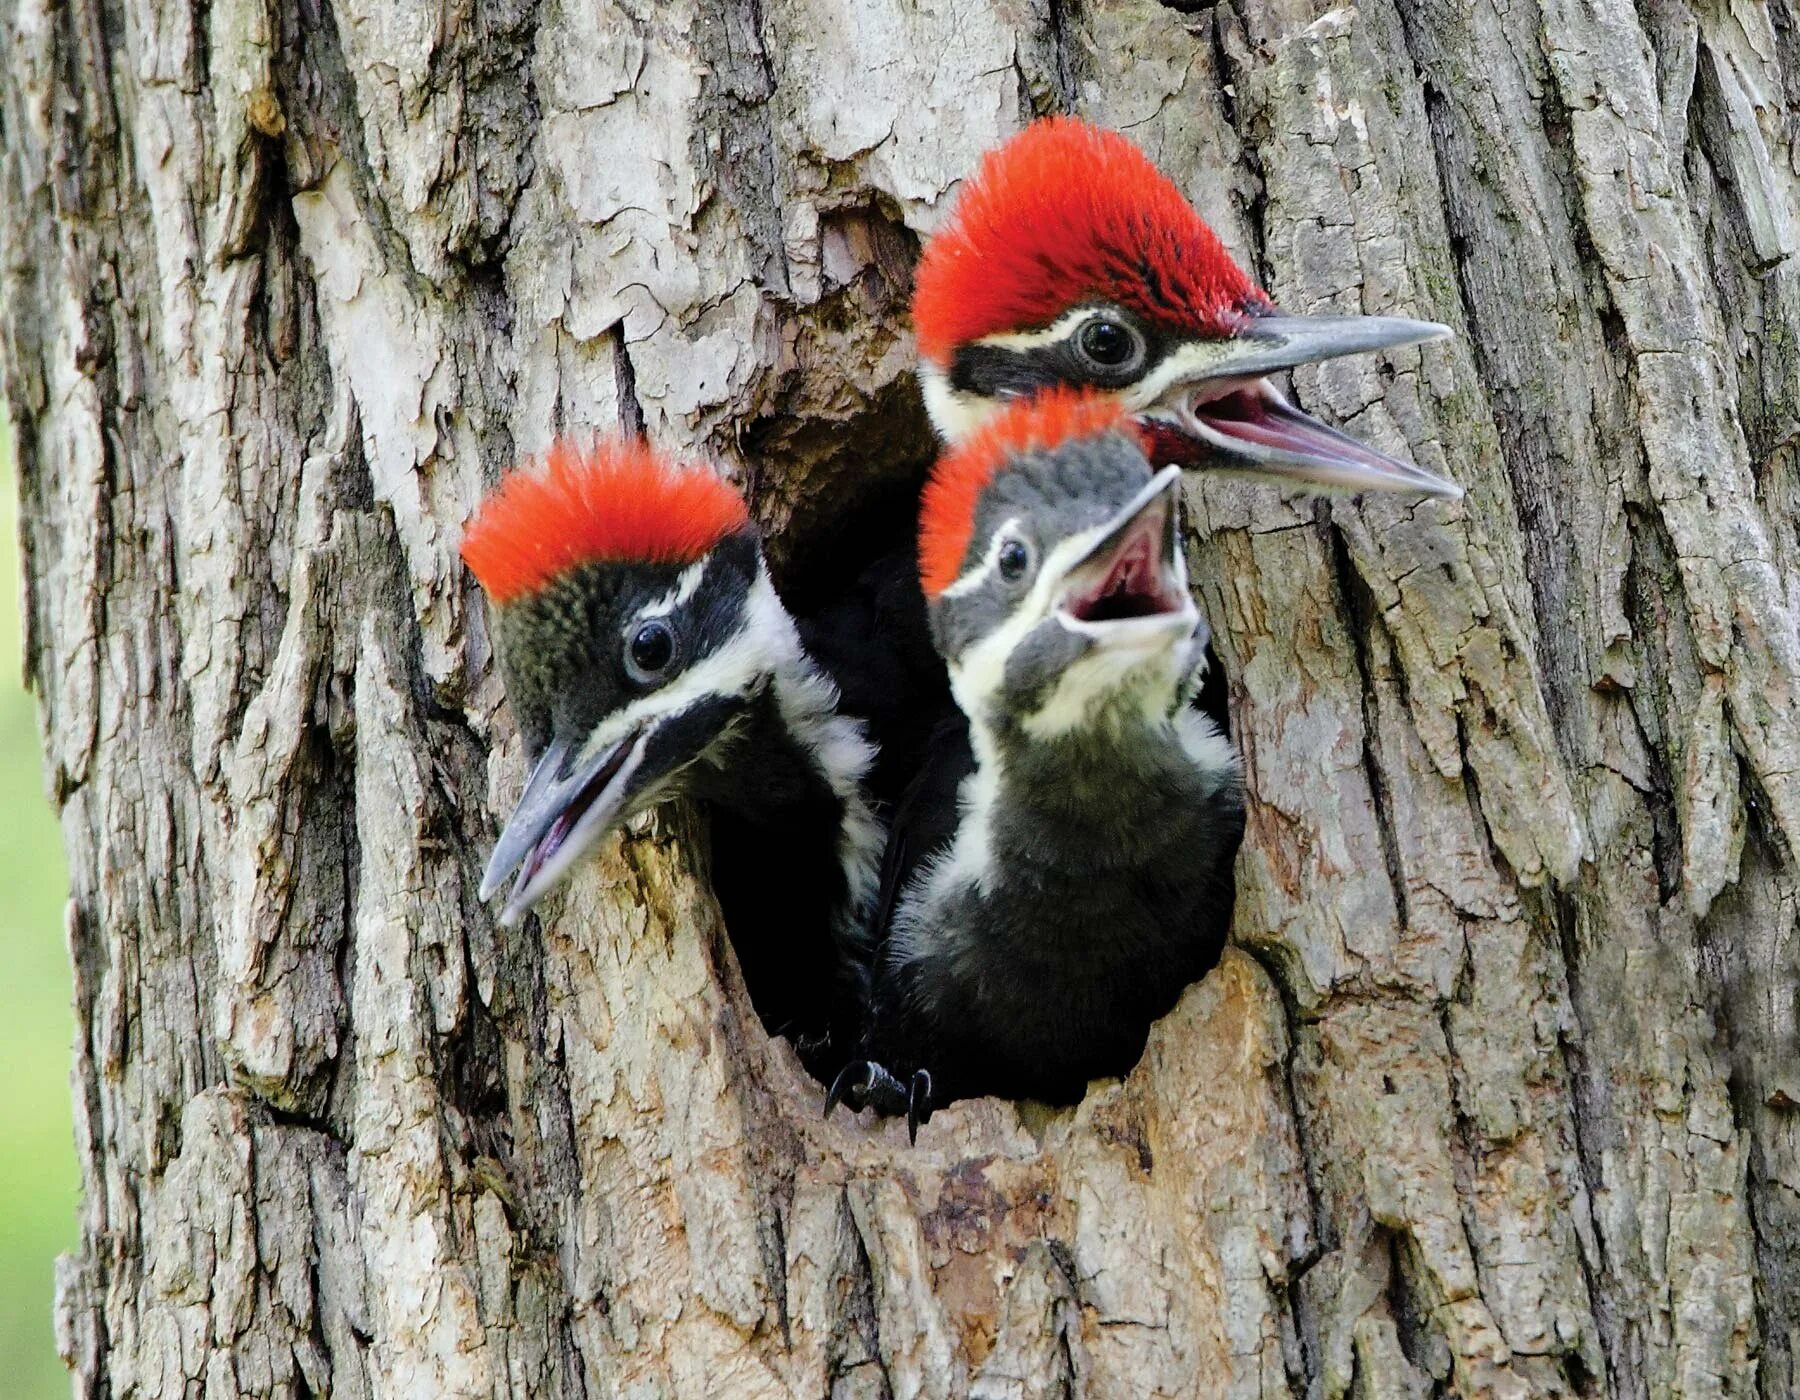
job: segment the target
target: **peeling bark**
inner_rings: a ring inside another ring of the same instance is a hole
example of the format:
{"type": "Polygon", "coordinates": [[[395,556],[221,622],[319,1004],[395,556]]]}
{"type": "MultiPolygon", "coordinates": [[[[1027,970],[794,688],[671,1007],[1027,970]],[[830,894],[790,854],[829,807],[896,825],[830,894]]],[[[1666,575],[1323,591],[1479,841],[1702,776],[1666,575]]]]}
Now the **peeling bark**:
{"type": "Polygon", "coordinates": [[[0,51],[0,339],[24,500],[29,658],[71,864],[83,1245],[59,1266],[59,1333],[79,1394],[980,1397],[1762,1396],[1800,1391],[1800,442],[1799,43],[1792,4],[1398,0],[1158,6],[1146,0],[624,0],[417,4],[342,0],[7,0],[0,51]],[[911,258],[977,155],[1033,114],[1064,108],[1128,131],[1174,174],[1285,308],[1432,316],[1458,340],[1298,371],[1303,405],[1470,487],[1462,504],[1290,500],[1230,482],[1193,485],[1194,573],[1226,666],[1252,793],[1233,951],[1155,1030],[1142,1064],[1065,1113],[978,1100],[938,1114],[911,1151],[900,1127],[818,1120],[819,1090],[750,1012],[705,882],[706,833],[679,809],[635,825],[528,931],[501,930],[475,898],[476,871],[523,769],[480,606],[453,547],[484,482],[561,431],[640,424],[661,444],[716,452],[750,488],[791,587],[822,589],[858,548],[907,529],[906,494],[929,450],[903,315],[911,258]]]}

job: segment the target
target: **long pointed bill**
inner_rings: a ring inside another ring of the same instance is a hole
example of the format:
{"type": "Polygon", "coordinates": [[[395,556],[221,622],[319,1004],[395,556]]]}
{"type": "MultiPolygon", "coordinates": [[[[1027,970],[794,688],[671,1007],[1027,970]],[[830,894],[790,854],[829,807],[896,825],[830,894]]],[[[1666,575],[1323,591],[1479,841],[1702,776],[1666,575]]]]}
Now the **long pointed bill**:
{"type": "Polygon", "coordinates": [[[1107,644],[1152,641],[1170,631],[1191,631],[1204,627],[1187,587],[1176,522],[1181,468],[1171,465],[1160,472],[1106,524],[1094,544],[1067,570],[1055,613],[1065,627],[1107,644]]]}
{"type": "Polygon", "coordinates": [[[1448,338],[1454,333],[1444,324],[1403,318],[1353,315],[1291,315],[1275,312],[1249,318],[1229,343],[1234,349],[1227,366],[1213,373],[1242,376],[1263,376],[1303,365],[1355,354],[1369,353],[1448,338]]]}
{"type": "Polygon", "coordinates": [[[1269,314],[1252,318],[1231,340],[1208,343],[1204,354],[1195,356],[1193,373],[1178,377],[1144,413],[1156,434],[1158,458],[1200,468],[1251,473],[1302,485],[1349,491],[1394,491],[1459,498],[1463,488],[1434,473],[1371,448],[1309,416],[1288,402],[1264,376],[1343,355],[1388,349],[1448,337],[1452,332],[1440,324],[1400,318],[1269,314]]]}
{"type": "Polygon", "coordinates": [[[631,794],[643,788],[639,773],[650,730],[638,729],[607,750],[568,769],[574,745],[563,739],[551,744],[538,761],[487,865],[479,892],[483,900],[490,899],[516,870],[518,874],[500,919],[510,927],[543,895],[556,886],[592,845],[619,818],[631,794]]]}

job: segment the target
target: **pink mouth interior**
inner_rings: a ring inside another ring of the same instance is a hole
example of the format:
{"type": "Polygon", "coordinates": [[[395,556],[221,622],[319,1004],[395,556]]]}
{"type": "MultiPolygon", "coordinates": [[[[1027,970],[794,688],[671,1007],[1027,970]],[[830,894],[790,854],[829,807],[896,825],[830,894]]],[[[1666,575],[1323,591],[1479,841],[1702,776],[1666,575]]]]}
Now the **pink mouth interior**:
{"type": "Polygon", "coordinates": [[[518,878],[517,888],[523,889],[562,846],[577,823],[604,791],[623,764],[632,744],[628,741],[618,745],[608,759],[581,788],[555,819],[531,851],[518,878]]]}
{"type": "Polygon", "coordinates": [[[1136,523],[1113,555],[1108,569],[1093,588],[1076,592],[1062,604],[1072,617],[1089,622],[1106,622],[1162,615],[1180,610],[1183,597],[1165,581],[1161,558],[1166,512],[1158,510],[1136,523]]]}
{"type": "Polygon", "coordinates": [[[1168,417],[1152,411],[1145,421],[1154,463],[1206,470],[1242,471],[1286,480],[1308,489],[1395,490],[1450,497],[1462,494],[1452,483],[1364,444],[1311,417],[1285,400],[1265,378],[1200,384],[1168,417]]]}
{"type": "Polygon", "coordinates": [[[1280,413],[1278,407],[1286,407],[1253,386],[1238,389],[1192,406],[1195,416],[1223,436],[1291,453],[1319,453],[1322,444],[1328,451],[1335,445],[1319,431],[1309,431],[1307,422],[1292,412],[1280,413]]]}
{"type": "Polygon", "coordinates": [[[1219,395],[1192,403],[1189,409],[1195,419],[1217,436],[1275,453],[1290,462],[1305,463],[1303,474],[1319,481],[1361,485],[1395,482],[1409,470],[1403,465],[1304,414],[1282,398],[1264,381],[1254,381],[1219,395]]]}
{"type": "Polygon", "coordinates": [[[1343,450],[1330,430],[1290,408],[1260,380],[1248,380],[1207,397],[1190,399],[1186,409],[1190,424],[1186,426],[1154,416],[1145,423],[1152,437],[1153,462],[1200,468],[1221,465],[1221,454],[1231,455],[1231,449],[1220,442],[1204,440],[1195,430],[1200,426],[1218,438],[1313,461],[1338,458],[1343,450]]]}

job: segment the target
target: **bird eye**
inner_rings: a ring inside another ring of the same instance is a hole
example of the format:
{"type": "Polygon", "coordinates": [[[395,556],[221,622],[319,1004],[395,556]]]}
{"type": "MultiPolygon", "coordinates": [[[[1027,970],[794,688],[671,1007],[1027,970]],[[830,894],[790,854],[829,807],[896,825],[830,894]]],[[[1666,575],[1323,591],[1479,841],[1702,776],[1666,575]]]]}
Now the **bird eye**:
{"type": "Polygon", "coordinates": [[[1001,577],[1009,581],[1016,581],[1024,575],[1030,563],[1030,549],[1024,542],[1015,538],[1006,540],[1000,547],[997,563],[1001,577]]]}
{"type": "Polygon", "coordinates": [[[1098,317],[1083,324],[1077,339],[1077,347],[1082,358],[1092,367],[1105,371],[1116,371],[1133,363],[1141,357],[1144,348],[1141,336],[1131,327],[1108,317],[1098,317]]]}
{"type": "Polygon", "coordinates": [[[633,679],[641,683],[649,683],[657,680],[673,659],[675,648],[675,636],[668,623],[661,619],[651,619],[640,625],[630,637],[626,650],[626,669],[633,679]]]}

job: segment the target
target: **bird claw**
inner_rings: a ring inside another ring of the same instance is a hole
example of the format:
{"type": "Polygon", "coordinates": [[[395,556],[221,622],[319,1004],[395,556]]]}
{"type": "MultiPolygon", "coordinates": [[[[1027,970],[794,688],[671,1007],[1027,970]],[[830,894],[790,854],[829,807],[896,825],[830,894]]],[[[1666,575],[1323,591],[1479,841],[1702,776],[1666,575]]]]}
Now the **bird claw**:
{"type": "Polygon", "coordinates": [[[915,1144],[919,1126],[929,1121],[933,1110],[931,1076],[927,1070],[921,1069],[914,1073],[909,1084],[907,1114],[909,1142],[915,1144]]]}
{"type": "Polygon", "coordinates": [[[910,1140],[915,1143],[919,1126],[929,1121],[933,1110],[931,1076],[925,1069],[915,1070],[908,1083],[903,1083],[882,1065],[870,1060],[859,1060],[848,1063],[834,1080],[827,1095],[823,1114],[828,1118],[840,1102],[855,1112],[870,1106],[882,1117],[906,1116],[910,1140]]]}
{"type": "Polygon", "coordinates": [[[829,1088],[825,1101],[822,1116],[828,1120],[840,1103],[847,1103],[853,1113],[859,1111],[863,1105],[869,1071],[875,1067],[866,1061],[851,1061],[845,1065],[835,1077],[829,1088]]]}

